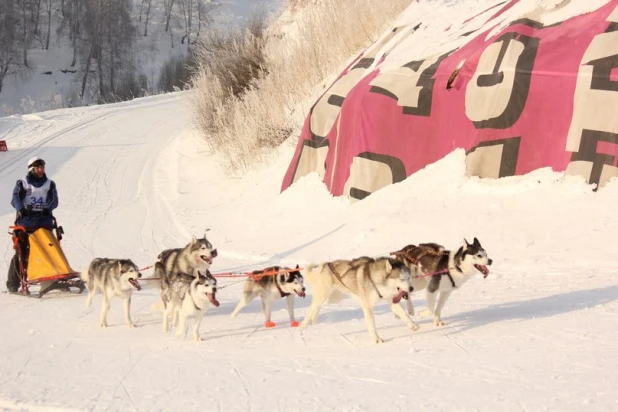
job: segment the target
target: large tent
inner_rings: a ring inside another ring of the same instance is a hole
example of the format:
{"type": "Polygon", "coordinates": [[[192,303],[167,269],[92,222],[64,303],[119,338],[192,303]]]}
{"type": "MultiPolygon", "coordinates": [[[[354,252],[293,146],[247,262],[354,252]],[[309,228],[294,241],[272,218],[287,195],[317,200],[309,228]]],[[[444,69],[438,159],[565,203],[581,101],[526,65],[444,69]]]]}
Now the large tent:
{"type": "MultiPolygon", "coordinates": [[[[282,191],[308,173],[318,172],[332,194],[361,199],[387,185],[398,182],[458,148],[466,149],[467,175],[496,178],[523,174],[544,167],[584,177],[588,182],[601,186],[618,174],[616,159],[618,138],[618,0],[607,1],[595,10],[558,21],[546,17],[559,11],[539,8],[503,25],[500,18],[520,1],[512,0],[497,4],[477,15],[471,16],[458,27],[444,29],[457,31],[440,50],[429,51],[422,59],[415,55],[406,57],[406,46],[423,27],[423,21],[393,27],[346,68],[313,106],[306,120],[292,161],[283,181],[282,191]],[[402,64],[383,64],[393,53],[402,64]]],[[[557,7],[568,6],[568,0],[557,7]]]]}

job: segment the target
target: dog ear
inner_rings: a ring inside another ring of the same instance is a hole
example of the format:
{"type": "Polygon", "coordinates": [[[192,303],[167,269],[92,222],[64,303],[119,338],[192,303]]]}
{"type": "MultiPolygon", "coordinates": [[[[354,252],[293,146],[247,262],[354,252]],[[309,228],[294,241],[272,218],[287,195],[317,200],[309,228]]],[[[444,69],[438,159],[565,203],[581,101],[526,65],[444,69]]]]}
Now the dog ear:
{"type": "Polygon", "coordinates": [[[463,245],[464,249],[468,248],[469,244],[470,245],[464,237],[463,241],[464,239],[464,243],[463,245]]]}
{"type": "Polygon", "coordinates": [[[192,244],[193,244],[197,243],[197,239],[194,234],[193,236],[192,234],[191,243],[192,244]]]}
{"type": "Polygon", "coordinates": [[[208,238],[207,237],[206,233],[211,229],[207,228],[204,230],[204,239],[208,238]]]}
{"type": "Polygon", "coordinates": [[[477,238],[475,236],[473,243],[474,246],[480,247],[481,245],[477,238]]]}
{"type": "Polygon", "coordinates": [[[299,269],[299,265],[297,263],[296,268],[297,269],[299,269]]]}
{"type": "Polygon", "coordinates": [[[386,273],[391,273],[393,269],[390,259],[387,259],[385,265],[386,273]]]}

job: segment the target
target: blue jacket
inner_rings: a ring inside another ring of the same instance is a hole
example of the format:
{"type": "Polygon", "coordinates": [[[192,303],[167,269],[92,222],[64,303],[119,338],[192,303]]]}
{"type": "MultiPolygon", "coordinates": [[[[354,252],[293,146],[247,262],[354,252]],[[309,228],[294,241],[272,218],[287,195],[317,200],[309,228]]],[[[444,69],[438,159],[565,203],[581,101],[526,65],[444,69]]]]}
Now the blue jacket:
{"type": "MultiPolygon", "coordinates": [[[[51,228],[53,225],[53,219],[52,215],[46,216],[39,212],[31,212],[28,217],[20,217],[18,213],[15,224],[23,226],[27,229],[34,229],[42,227],[47,227],[51,228]]],[[[26,190],[20,178],[16,183],[13,192],[11,204],[18,212],[25,207],[24,202],[26,194],[26,190]]],[[[58,207],[58,196],[55,182],[51,181],[46,201],[46,206],[51,212],[58,207]]],[[[46,175],[41,178],[36,177],[33,173],[28,173],[26,180],[35,187],[41,187],[48,179],[46,175]]]]}

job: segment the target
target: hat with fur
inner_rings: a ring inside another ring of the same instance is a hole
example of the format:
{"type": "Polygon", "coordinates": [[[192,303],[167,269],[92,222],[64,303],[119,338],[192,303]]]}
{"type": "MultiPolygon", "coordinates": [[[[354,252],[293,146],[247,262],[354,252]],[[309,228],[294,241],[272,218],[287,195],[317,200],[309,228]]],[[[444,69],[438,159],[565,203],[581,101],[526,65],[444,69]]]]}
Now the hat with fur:
{"type": "Polygon", "coordinates": [[[31,158],[28,161],[28,170],[31,171],[36,166],[45,166],[45,161],[36,156],[31,158]]]}

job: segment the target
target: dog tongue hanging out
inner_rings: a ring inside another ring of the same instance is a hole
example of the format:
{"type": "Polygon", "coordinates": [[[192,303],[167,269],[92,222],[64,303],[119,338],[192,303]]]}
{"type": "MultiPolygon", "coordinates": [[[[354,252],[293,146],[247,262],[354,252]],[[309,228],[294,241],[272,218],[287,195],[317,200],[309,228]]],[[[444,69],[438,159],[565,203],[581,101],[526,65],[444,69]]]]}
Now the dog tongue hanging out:
{"type": "MultiPolygon", "coordinates": [[[[473,243],[469,243],[464,239],[463,245],[459,249],[452,251],[447,250],[441,245],[434,243],[425,243],[417,245],[409,245],[398,251],[392,253],[398,261],[405,263],[412,273],[412,284],[415,292],[427,288],[427,308],[419,313],[420,317],[434,315],[434,323],[438,326],[445,325],[441,318],[441,311],[452,291],[457,290],[470,279],[480,274],[485,278],[489,275],[489,267],[492,263],[492,259],[488,258],[487,253],[475,236],[473,243]],[[440,292],[440,298],[436,307],[436,295],[440,292]]],[[[408,313],[413,316],[414,310],[411,300],[408,300],[408,313]]]]}

